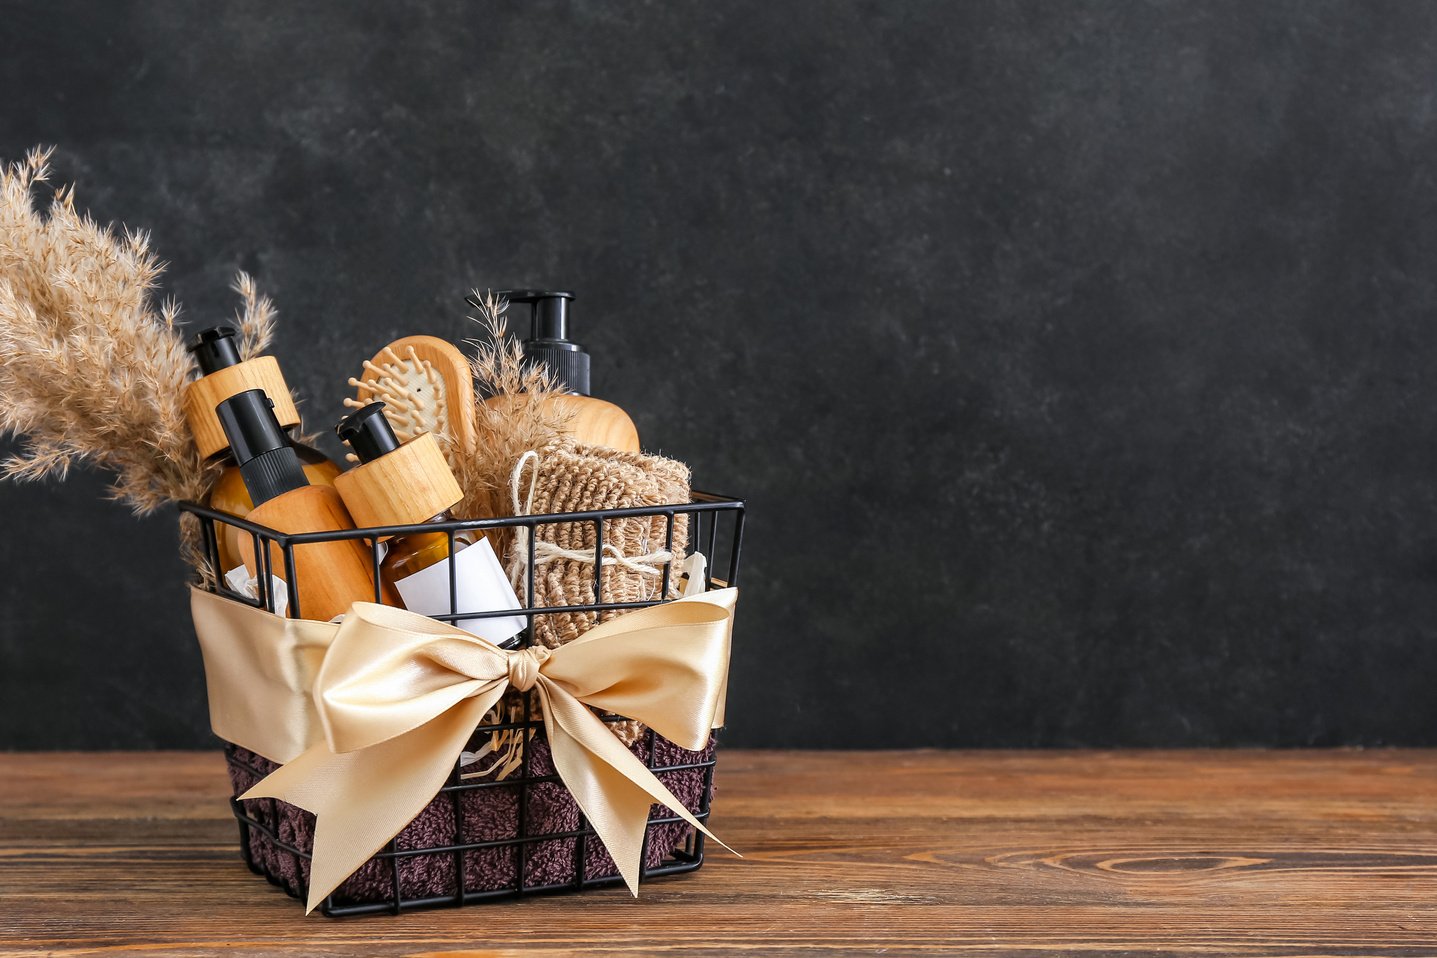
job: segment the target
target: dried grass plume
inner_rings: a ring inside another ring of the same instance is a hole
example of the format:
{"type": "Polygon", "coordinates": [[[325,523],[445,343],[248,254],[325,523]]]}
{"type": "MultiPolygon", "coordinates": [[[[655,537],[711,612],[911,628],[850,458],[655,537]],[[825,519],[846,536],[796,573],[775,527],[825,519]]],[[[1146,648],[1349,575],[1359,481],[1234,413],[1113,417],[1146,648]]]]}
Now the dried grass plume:
{"type": "MultiPolygon", "coordinates": [[[[109,494],[143,516],[174,500],[204,498],[212,472],[200,458],[183,415],[182,396],[186,384],[198,371],[176,322],[181,308],[170,299],[156,305],[152,295],[164,265],[151,254],[145,233],[112,230],[76,209],[73,186],[56,190],[45,212],[38,210],[33,192],[48,179],[50,150],[36,148],[23,160],[0,169],[0,436],[20,437],[19,450],[0,465],[0,475],[22,481],[64,477],[73,466],[90,465],[113,473],[109,494]]],[[[246,358],[263,350],[272,338],[274,309],[242,273],[234,283],[242,302],[237,316],[246,358]]],[[[189,529],[187,558],[199,567],[189,529]]]]}
{"type": "Polygon", "coordinates": [[[524,361],[521,342],[507,331],[507,301],[491,291],[474,290],[468,299],[478,315],[469,317],[483,326],[484,337],[466,341],[475,349],[471,364],[476,383],[476,451],[461,461],[455,475],[465,492],[462,515],[474,517],[499,517],[513,514],[509,492],[510,475],[523,453],[540,449],[559,439],[573,415],[552,400],[564,392],[545,366],[524,361]]]}
{"type": "Polygon", "coordinates": [[[274,338],[276,312],[270,299],[260,294],[253,279],[245,272],[239,271],[230,287],[240,295],[242,308],[236,314],[236,326],[239,333],[239,351],[241,360],[246,361],[259,357],[267,352],[274,338]]]}

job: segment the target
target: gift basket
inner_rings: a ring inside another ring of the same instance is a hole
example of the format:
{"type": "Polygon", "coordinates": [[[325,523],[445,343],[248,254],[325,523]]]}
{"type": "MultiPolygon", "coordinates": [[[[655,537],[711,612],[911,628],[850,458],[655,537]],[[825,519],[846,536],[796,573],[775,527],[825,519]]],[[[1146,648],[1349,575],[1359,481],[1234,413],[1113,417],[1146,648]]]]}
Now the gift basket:
{"type": "MultiPolygon", "coordinates": [[[[507,709],[496,709],[476,726],[459,761],[454,762],[437,794],[409,824],[318,906],[330,916],[467,903],[541,892],[573,891],[623,882],[613,860],[556,773],[542,719],[531,694],[515,694],[507,709]],[[516,747],[506,759],[514,773],[501,778],[492,742],[501,736],[516,747]]],[[[616,588],[597,567],[589,586],[599,600],[549,607],[534,604],[545,567],[535,565],[536,548],[524,550],[524,616],[532,623],[650,608],[687,587],[695,594],[737,583],[744,507],[739,500],[695,491],[690,503],[489,520],[457,520],[421,527],[403,526],[289,536],[192,503],[180,507],[201,521],[208,550],[217,550],[216,526],[229,523],[252,537],[259,556],[278,550],[279,561],[293,571],[295,549],[339,535],[359,539],[377,556],[381,536],[440,530],[446,537],[468,531],[504,531],[537,543],[580,530],[601,548],[607,528],[640,525],[661,528],[665,552],[683,552],[684,540],[703,544],[698,553],[714,558],[699,583],[680,583],[675,562],[665,564],[651,598],[616,602],[601,600],[616,588]]],[[[307,897],[315,816],[276,798],[238,798],[277,768],[276,764],[236,744],[226,744],[226,755],[236,796],[232,803],[246,865],[298,898],[307,897]]],[[[702,822],[708,821],[716,746],[712,738],[699,750],[686,749],[644,727],[625,747],[702,822]]],[[[644,880],[696,870],[703,862],[705,835],[657,803],[650,810],[640,852],[644,880]]],[[[264,568],[258,578],[282,595],[262,588],[253,597],[213,586],[225,600],[261,609],[297,602],[299,579],[270,578],[264,568]]],[[[456,600],[455,611],[432,617],[445,622],[512,614],[463,608],[456,600]]],[[[520,648],[534,648],[540,627],[531,625],[522,632],[520,648]]],[[[608,713],[600,718],[610,726],[624,724],[624,717],[608,713]]]]}
{"type": "Polygon", "coordinates": [[[467,299],[486,335],[466,357],[455,344],[423,333],[391,342],[358,365],[336,432],[350,452],[342,465],[310,445],[272,345],[275,310],[244,274],[234,284],[243,301],[234,321],[182,337],[173,301],[156,307],[150,297],[161,268],[140,233],[118,235],[75,210],[72,190],[58,190],[46,216],[34,208],[31,191],[47,177],[46,150],[0,171],[0,433],[22,440],[3,473],[18,480],[60,476],[80,462],[110,470],[113,494],[140,514],[177,504],[196,636],[203,655],[211,726],[224,745],[243,859],[251,870],[328,916],[352,915],[591,888],[692,871],[703,863],[714,784],[715,732],[723,721],[744,512],[742,500],[695,491],[683,463],[644,451],[625,411],[590,395],[589,354],[569,337],[569,291],[475,292],[467,299]],[[528,339],[508,335],[509,305],[529,307],[528,339]]]}

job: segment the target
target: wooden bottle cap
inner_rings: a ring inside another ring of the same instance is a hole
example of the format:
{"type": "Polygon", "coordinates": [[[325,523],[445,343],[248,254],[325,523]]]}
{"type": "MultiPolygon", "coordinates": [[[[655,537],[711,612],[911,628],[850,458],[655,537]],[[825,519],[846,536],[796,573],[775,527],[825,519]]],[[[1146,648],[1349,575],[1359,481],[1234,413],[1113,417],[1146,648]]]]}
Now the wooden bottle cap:
{"type": "Polygon", "coordinates": [[[453,507],[463,499],[463,491],[456,481],[434,436],[426,432],[392,451],[342,473],[335,478],[334,485],[358,528],[421,523],[453,507]]]}
{"type": "Polygon", "coordinates": [[[252,389],[262,389],[274,403],[274,412],[280,425],[287,428],[300,424],[300,416],[276,359],[271,356],[261,356],[216,371],[188,384],[183,397],[184,413],[200,453],[206,459],[228,448],[229,442],[216,414],[216,405],[237,394],[252,389]]]}

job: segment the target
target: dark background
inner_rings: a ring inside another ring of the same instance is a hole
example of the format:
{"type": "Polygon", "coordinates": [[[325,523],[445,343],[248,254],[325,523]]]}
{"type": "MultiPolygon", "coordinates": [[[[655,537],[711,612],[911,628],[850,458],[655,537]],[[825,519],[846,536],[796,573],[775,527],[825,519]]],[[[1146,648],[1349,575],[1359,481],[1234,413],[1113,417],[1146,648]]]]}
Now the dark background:
{"type": "MultiPolygon", "coordinates": [[[[751,508],[727,742],[771,746],[956,746],[1437,744],[1437,384],[1430,372],[1437,353],[1437,6],[1405,3],[700,3],[45,3],[0,3],[0,154],[15,160],[34,142],[58,143],[57,171],[98,218],[149,229],[189,320],[208,324],[233,314],[232,272],[250,269],[282,310],[278,353],[316,428],[333,422],[357,361],[398,334],[472,335],[461,297],[469,287],[550,284],[577,289],[576,334],[595,354],[595,392],[630,410],[648,446],[690,462],[700,486],[747,497],[751,508]]],[[[99,497],[99,479],[80,476],[62,486],[0,486],[0,747],[201,747],[211,743],[171,514],[141,522],[99,497]]]]}

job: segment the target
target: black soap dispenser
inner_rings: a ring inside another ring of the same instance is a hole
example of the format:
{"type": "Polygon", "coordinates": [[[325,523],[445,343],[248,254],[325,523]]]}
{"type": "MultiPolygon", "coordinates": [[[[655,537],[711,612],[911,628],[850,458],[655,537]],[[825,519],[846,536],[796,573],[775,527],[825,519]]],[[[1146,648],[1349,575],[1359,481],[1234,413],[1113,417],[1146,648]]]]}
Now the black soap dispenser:
{"type": "MultiPolygon", "coordinates": [[[[561,405],[569,420],[565,431],[579,442],[634,452],[640,452],[638,433],[631,418],[618,406],[590,395],[590,354],[578,343],[569,338],[569,305],[576,298],[572,292],[528,289],[496,291],[511,304],[524,304],[530,306],[530,334],[522,343],[524,356],[530,362],[544,366],[567,393],[552,400],[561,405]]],[[[469,299],[470,304],[482,308],[475,300],[469,299]]]]}

